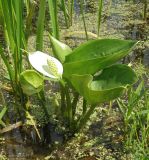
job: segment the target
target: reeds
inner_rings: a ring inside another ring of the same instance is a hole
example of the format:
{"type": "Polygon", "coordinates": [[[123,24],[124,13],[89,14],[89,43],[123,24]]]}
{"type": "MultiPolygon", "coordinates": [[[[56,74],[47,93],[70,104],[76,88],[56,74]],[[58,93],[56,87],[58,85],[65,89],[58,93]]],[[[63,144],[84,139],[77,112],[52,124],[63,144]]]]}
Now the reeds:
{"type": "Polygon", "coordinates": [[[97,29],[97,34],[99,38],[100,29],[101,21],[102,8],[103,4],[103,0],[99,0],[98,5],[98,21],[97,26],[98,24],[97,29]]]}
{"type": "Polygon", "coordinates": [[[87,29],[85,19],[84,12],[83,1],[80,1],[80,10],[82,17],[84,28],[85,33],[86,37],[87,42],[89,38],[88,37],[87,29]]]}
{"type": "Polygon", "coordinates": [[[3,27],[5,35],[5,41],[9,47],[8,50],[8,54],[10,55],[12,63],[12,65],[10,65],[9,60],[5,58],[4,52],[1,52],[1,56],[3,59],[8,70],[9,75],[11,82],[12,87],[15,93],[20,94],[19,80],[19,76],[22,71],[23,66],[22,63],[22,50],[20,49],[24,49],[25,43],[26,45],[24,31],[23,17],[22,12],[23,14],[23,1],[20,0],[16,1],[8,1],[10,0],[2,1],[2,0],[0,1],[2,10],[3,18],[4,22],[3,27]]]}
{"type": "Polygon", "coordinates": [[[38,19],[37,26],[37,32],[36,36],[37,34],[36,39],[36,50],[38,50],[42,51],[43,47],[43,39],[44,25],[45,16],[46,6],[46,0],[40,0],[39,11],[38,19]]]}
{"type": "Polygon", "coordinates": [[[59,31],[58,16],[58,7],[57,0],[48,0],[50,12],[51,21],[52,31],[52,35],[57,39],[59,39],[59,31]]]}

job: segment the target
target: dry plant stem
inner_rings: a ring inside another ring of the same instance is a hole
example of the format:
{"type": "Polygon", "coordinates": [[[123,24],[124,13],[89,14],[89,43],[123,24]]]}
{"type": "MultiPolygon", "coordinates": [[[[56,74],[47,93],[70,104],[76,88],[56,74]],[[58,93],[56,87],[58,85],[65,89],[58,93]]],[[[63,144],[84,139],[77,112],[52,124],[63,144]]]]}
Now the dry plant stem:
{"type": "Polygon", "coordinates": [[[4,128],[6,126],[4,122],[3,123],[2,119],[5,115],[7,123],[9,119],[8,117],[6,104],[4,96],[0,85],[0,98],[2,106],[2,110],[0,112],[0,123],[4,128]]]}
{"type": "Polygon", "coordinates": [[[4,128],[0,130],[0,134],[2,134],[10,131],[19,127],[23,125],[22,121],[18,121],[20,122],[16,122],[15,124],[10,124],[12,125],[7,126],[4,128]]]}
{"type": "MultiPolygon", "coordinates": [[[[72,36],[77,37],[77,35],[85,34],[84,33],[84,31],[74,31],[70,32],[67,32],[65,36],[66,38],[72,36]]],[[[87,33],[89,37],[90,36],[93,38],[97,39],[99,37],[97,35],[93,33],[88,31],[87,33]]]]}

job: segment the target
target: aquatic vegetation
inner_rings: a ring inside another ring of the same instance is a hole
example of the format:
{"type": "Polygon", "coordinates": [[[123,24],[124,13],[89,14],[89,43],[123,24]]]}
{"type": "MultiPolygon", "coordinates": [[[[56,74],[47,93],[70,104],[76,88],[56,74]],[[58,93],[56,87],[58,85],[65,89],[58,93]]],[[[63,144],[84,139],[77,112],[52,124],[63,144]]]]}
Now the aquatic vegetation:
{"type": "Polygon", "coordinates": [[[7,110],[7,108],[5,106],[2,110],[1,112],[0,110],[0,125],[4,127],[7,125],[3,122],[2,118],[4,117],[4,116],[7,110]]]}
{"type": "Polygon", "coordinates": [[[52,35],[58,39],[59,39],[59,29],[58,16],[58,12],[57,8],[58,6],[57,5],[58,1],[56,0],[48,0],[49,7],[50,11],[51,20],[52,28],[52,35]]]}
{"type": "Polygon", "coordinates": [[[0,4],[2,11],[3,27],[5,35],[5,41],[9,47],[8,52],[9,56],[10,55],[12,63],[12,65],[10,65],[9,61],[5,56],[3,52],[1,47],[0,46],[1,50],[0,53],[3,60],[7,68],[9,76],[14,93],[22,95],[19,87],[19,83],[18,79],[23,67],[22,64],[22,52],[21,48],[24,49],[26,44],[25,39],[23,23],[23,18],[22,11],[23,1],[16,2],[16,1],[11,5],[10,6],[9,1],[0,1],[0,4]],[[13,23],[10,22],[14,21],[13,22],[13,23]]]}
{"type": "MultiPolygon", "coordinates": [[[[71,152],[71,158],[76,150],[79,158],[94,158],[92,153],[84,153],[84,146],[88,149],[94,148],[100,144],[105,148],[107,154],[111,148],[110,158],[98,155],[101,159],[109,159],[120,157],[114,155],[112,145],[118,148],[120,154],[125,152],[127,150],[134,154],[132,158],[137,159],[148,158],[148,91],[146,81],[148,81],[148,77],[142,66],[136,65],[138,69],[134,66],[133,57],[135,53],[140,59],[140,57],[135,46],[136,42],[128,39],[135,39],[143,41],[147,39],[147,31],[148,9],[147,0],[133,1],[125,1],[81,0],[47,0],[34,1],[28,0],[21,1],[5,0],[0,0],[0,33],[1,37],[0,51],[0,55],[4,63],[0,69],[5,74],[1,76],[2,82],[2,92],[0,111],[0,134],[7,132],[23,129],[23,136],[25,130],[25,141],[29,140],[26,136],[34,142],[43,143],[50,146],[57,146],[67,140],[80,134],[84,134],[83,138],[78,140],[80,144],[80,148],[77,147],[77,142],[70,144],[75,147],[70,150],[68,145],[67,152],[71,152]],[[89,142],[87,142],[85,132],[79,132],[83,127],[87,129],[89,142]],[[89,127],[97,134],[93,139],[89,127]],[[113,126],[118,126],[118,133],[115,134],[113,126]],[[134,53],[127,57],[121,62],[120,60],[130,53],[134,53]],[[133,61],[129,65],[121,63],[133,61]],[[6,103],[3,96],[3,92],[6,97],[6,103]],[[57,135],[61,137],[59,142],[57,135]],[[121,147],[117,144],[119,140],[121,147]],[[137,20],[134,23],[134,16],[137,20]],[[85,36],[87,41],[84,44],[85,36]],[[109,119],[109,124],[106,126],[106,124],[109,119]],[[108,130],[106,127],[112,127],[108,130]],[[102,130],[100,125],[102,122],[102,130]],[[100,121],[98,125],[97,121],[100,121]]],[[[144,53],[143,46],[140,52],[142,56],[148,52],[144,53]]],[[[95,152],[102,152],[106,152],[97,149],[95,152]]]]}
{"type": "Polygon", "coordinates": [[[125,144],[127,149],[132,151],[134,153],[133,156],[134,159],[140,159],[147,158],[149,154],[148,150],[149,148],[148,144],[149,142],[148,140],[149,136],[148,127],[149,129],[148,120],[149,112],[148,108],[149,104],[148,105],[149,99],[149,90],[144,88],[144,83],[143,81],[137,86],[136,90],[133,90],[133,88],[129,94],[129,98],[127,102],[123,102],[125,101],[119,99],[118,103],[121,111],[124,118],[125,127],[124,132],[128,134],[125,135],[125,144]]]}
{"type": "MultiPolygon", "coordinates": [[[[61,105],[63,111],[62,116],[67,119],[69,123],[69,127],[75,130],[81,129],[89,118],[97,104],[115,99],[121,95],[125,89],[135,83],[137,79],[137,77],[133,70],[129,67],[125,65],[121,64],[113,64],[120,59],[125,56],[129,53],[131,49],[136,43],[135,41],[131,41],[112,39],[103,39],[91,41],[83,44],[77,48],[72,51],[69,47],[55,39],[54,37],[50,36],[52,45],[57,58],[61,61],[61,63],[55,58],[48,55],[39,51],[29,54],[29,60],[32,66],[39,72],[46,77],[51,78],[51,80],[57,80],[61,84],[63,92],[63,105],[61,105]],[[75,98],[70,91],[70,89],[84,97],[83,112],[81,116],[80,115],[79,121],[75,121],[74,118],[78,100],[76,100],[75,105],[71,100],[75,98]],[[91,104],[91,105],[87,111],[87,104],[91,104]],[[102,73],[95,74],[100,71],[102,73]],[[64,66],[64,71],[62,70],[64,66]]],[[[25,75],[26,71],[20,75],[25,76],[31,76],[29,75],[25,75]]],[[[23,82],[28,80],[27,78],[23,80],[23,82]]],[[[25,88],[25,83],[23,83],[23,88],[25,88]]],[[[23,79],[19,79],[21,83],[23,79]]],[[[37,81],[35,84],[38,83],[38,78],[37,81]]],[[[35,94],[37,91],[35,89],[35,94]]],[[[32,73],[30,70],[30,74],[32,73]]]]}
{"type": "Polygon", "coordinates": [[[135,68],[136,72],[139,72],[138,76],[139,76],[140,81],[136,87],[137,88],[131,88],[128,92],[128,99],[126,100],[118,99],[118,104],[124,120],[125,145],[127,149],[132,151],[133,155],[133,159],[144,159],[148,158],[149,152],[149,145],[148,147],[149,139],[149,134],[148,130],[149,126],[148,120],[149,121],[148,116],[149,118],[149,89],[146,87],[144,79],[148,78],[148,73],[146,69],[144,68],[142,64],[138,64],[135,68]]]}

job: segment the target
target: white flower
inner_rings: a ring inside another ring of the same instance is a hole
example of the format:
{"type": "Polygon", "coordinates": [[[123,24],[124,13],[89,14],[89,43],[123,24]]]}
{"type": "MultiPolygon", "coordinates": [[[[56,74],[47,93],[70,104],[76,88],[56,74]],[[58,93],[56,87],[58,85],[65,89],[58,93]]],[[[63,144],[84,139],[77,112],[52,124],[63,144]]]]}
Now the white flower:
{"type": "Polygon", "coordinates": [[[34,52],[29,54],[29,60],[32,66],[38,71],[44,75],[54,80],[58,80],[61,79],[63,72],[63,67],[61,63],[55,58],[51,56],[48,55],[48,54],[38,51],[34,52]]]}

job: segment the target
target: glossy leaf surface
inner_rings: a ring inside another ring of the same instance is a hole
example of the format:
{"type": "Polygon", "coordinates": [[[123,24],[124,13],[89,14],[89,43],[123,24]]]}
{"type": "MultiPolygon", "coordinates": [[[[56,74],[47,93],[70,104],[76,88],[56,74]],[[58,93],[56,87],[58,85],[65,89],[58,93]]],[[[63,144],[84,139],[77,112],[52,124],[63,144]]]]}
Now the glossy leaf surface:
{"type": "Polygon", "coordinates": [[[109,66],[116,62],[128,54],[136,42],[132,41],[125,40],[111,39],[99,39],[101,40],[96,40],[90,41],[80,46],[73,51],[70,55],[66,56],[66,59],[64,65],[64,75],[65,77],[69,77],[72,74],[93,74],[100,70],[109,66]]]}
{"type": "Polygon", "coordinates": [[[119,64],[115,65],[114,65],[103,70],[101,74],[93,79],[93,76],[88,74],[83,75],[79,75],[75,74],[71,76],[71,82],[74,87],[89,103],[94,104],[109,101],[114,99],[120,96],[123,92],[126,87],[127,89],[127,86],[131,85],[136,82],[137,78],[133,70],[129,67],[125,65],[119,64]]]}

